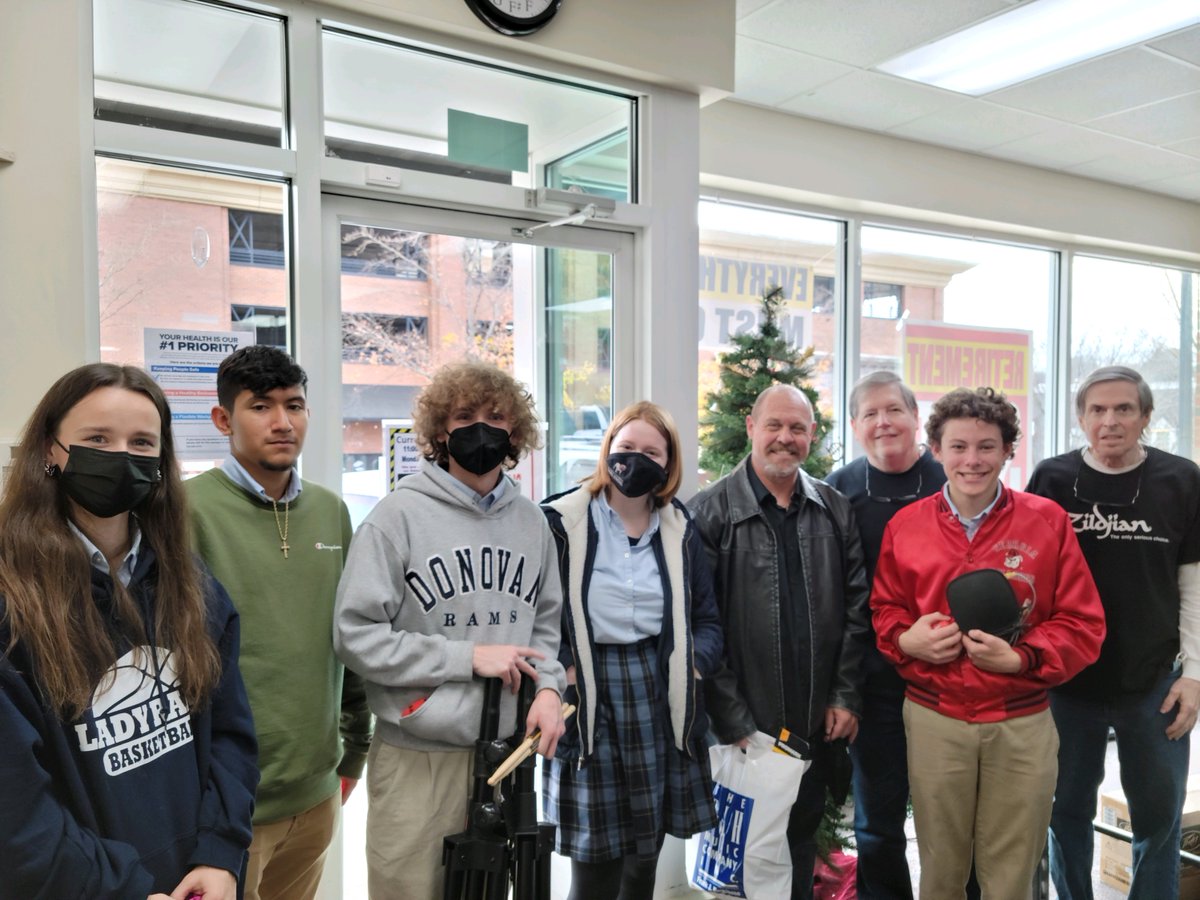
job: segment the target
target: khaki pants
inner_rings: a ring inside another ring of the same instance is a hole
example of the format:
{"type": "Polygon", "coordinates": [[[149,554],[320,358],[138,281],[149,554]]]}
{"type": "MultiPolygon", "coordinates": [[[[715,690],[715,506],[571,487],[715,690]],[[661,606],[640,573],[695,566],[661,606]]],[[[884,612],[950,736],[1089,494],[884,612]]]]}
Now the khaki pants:
{"type": "Polygon", "coordinates": [[[370,900],[439,900],[443,895],[442,847],[444,837],[465,829],[471,781],[472,750],[429,752],[403,749],[376,739],[371,745],[367,767],[368,812],[366,844],[370,900]]]}
{"type": "Polygon", "coordinates": [[[973,854],[982,896],[991,900],[1026,900],[1045,845],[1057,775],[1058,737],[1049,711],[993,723],[970,723],[950,718],[905,699],[903,713],[908,746],[909,777],[921,867],[920,900],[963,900],[973,854]]]}
{"type": "Polygon", "coordinates": [[[274,822],[254,826],[247,867],[245,900],[313,900],[322,874],[327,851],[337,825],[340,807],[340,793],[335,793],[329,799],[298,815],[274,822]]]}

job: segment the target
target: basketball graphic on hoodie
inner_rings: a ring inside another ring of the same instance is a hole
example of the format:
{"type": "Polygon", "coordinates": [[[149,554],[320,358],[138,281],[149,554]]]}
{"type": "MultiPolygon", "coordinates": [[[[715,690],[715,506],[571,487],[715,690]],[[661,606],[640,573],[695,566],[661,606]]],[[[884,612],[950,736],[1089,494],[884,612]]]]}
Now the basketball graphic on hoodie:
{"type": "Polygon", "coordinates": [[[101,752],[105,771],[112,776],[137,768],[193,740],[189,710],[180,693],[170,651],[160,648],[137,647],[124,654],[100,682],[93,696],[91,707],[75,728],[80,750],[85,753],[101,752]]]}

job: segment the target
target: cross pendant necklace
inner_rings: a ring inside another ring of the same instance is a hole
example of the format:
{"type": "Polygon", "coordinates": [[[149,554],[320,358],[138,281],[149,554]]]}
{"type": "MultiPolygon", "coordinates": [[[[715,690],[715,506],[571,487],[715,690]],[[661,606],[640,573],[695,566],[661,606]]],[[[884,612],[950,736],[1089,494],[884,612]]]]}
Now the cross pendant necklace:
{"type": "Polygon", "coordinates": [[[281,541],[280,549],[285,559],[288,559],[288,553],[290,549],[287,539],[289,527],[289,518],[290,501],[285,501],[285,513],[281,524],[276,501],[272,498],[272,504],[276,527],[281,541]]]}

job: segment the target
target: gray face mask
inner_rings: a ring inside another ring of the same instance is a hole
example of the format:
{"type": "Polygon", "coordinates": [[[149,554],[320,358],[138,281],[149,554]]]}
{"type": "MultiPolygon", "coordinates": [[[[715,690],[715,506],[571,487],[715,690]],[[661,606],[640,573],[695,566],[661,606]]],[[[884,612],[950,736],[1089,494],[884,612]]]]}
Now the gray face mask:
{"type": "Polygon", "coordinates": [[[134,454],[123,451],[107,451],[81,445],[73,445],[68,449],[55,440],[68,454],[67,464],[58,476],[63,492],[84,510],[100,518],[109,518],[134,509],[142,504],[161,480],[160,457],[134,454]]]}

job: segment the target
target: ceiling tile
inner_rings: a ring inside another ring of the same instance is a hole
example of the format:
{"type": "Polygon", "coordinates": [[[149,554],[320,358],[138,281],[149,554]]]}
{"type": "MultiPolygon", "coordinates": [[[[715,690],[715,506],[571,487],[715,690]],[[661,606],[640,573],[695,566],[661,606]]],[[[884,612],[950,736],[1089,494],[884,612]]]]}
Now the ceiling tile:
{"type": "Polygon", "coordinates": [[[875,131],[882,131],[911,120],[963,102],[960,96],[936,89],[875,73],[857,71],[779,104],[781,109],[813,118],[836,122],[875,131]]]}
{"type": "Polygon", "coordinates": [[[1195,26],[1151,42],[1147,45],[1170,55],[1200,66],[1200,26],[1195,26]]]}
{"type": "Polygon", "coordinates": [[[1200,137],[1200,91],[1112,115],[1098,118],[1088,122],[1088,127],[1153,145],[1160,145],[1200,137]]]}
{"type": "Polygon", "coordinates": [[[1180,153],[1200,158],[1200,138],[1197,138],[1169,144],[1164,148],[1180,153]]]}
{"type": "Polygon", "coordinates": [[[775,0],[737,0],[736,7],[736,18],[740,19],[749,14],[774,1],[775,0]]]}
{"type": "Polygon", "coordinates": [[[1159,55],[1140,47],[1133,47],[1101,58],[1088,61],[988,95],[987,100],[1007,106],[1038,113],[1070,122],[1081,122],[1151,103],[1165,98],[1200,90],[1200,68],[1159,55]]]}
{"type": "Polygon", "coordinates": [[[1066,171],[1088,177],[1128,184],[1137,185],[1152,181],[1195,174],[1200,174],[1200,160],[1168,151],[1139,145],[1070,167],[1066,171]]]}
{"type": "Polygon", "coordinates": [[[898,2],[894,0],[782,0],[739,19],[737,30],[739,34],[859,67],[868,67],[1012,7],[1003,0],[921,0],[917,2],[898,2]]]}
{"type": "Polygon", "coordinates": [[[771,106],[857,70],[845,65],[766,43],[738,36],[736,47],[735,99],[771,106]]]}
{"type": "Polygon", "coordinates": [[[988,155],[1051,169],[1060,169],[1131,149],[1137,145],[1127,140],[1093,132],[1083,127],[1071,125],[1059,125],[1035,135],[992,147],[982,151],[988,155]]]}
{"type": "Polygon", "coordinates": [[[999,106],[980,100],[970,100],[888,129],[890,133],[917,140],[967,150],[977,151],[1047,131],[1057,125],[1054,120],[999,106]]]}

